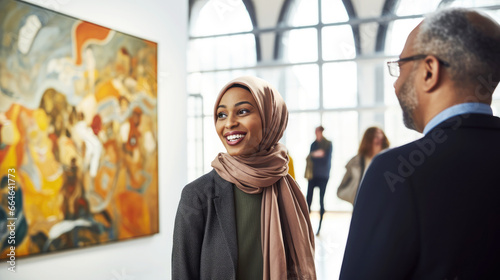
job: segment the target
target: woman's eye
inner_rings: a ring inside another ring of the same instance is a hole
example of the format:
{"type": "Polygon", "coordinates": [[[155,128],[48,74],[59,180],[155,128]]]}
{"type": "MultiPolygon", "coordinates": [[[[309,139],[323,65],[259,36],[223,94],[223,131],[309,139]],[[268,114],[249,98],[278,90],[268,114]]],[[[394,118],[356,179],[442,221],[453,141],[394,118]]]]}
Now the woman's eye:
{"type": "Polygon", "coordinates": [[[237,112],[240,114],[246,114],[250,112],[250,110],[246,109],[241,109],[237,112]]]}
{"type": "Polygon", "coordinates": [[[222,112],[221,112],[217,114],[217,118],[219,119],[227,117],[226,116],[226,114],[222,112]]]}

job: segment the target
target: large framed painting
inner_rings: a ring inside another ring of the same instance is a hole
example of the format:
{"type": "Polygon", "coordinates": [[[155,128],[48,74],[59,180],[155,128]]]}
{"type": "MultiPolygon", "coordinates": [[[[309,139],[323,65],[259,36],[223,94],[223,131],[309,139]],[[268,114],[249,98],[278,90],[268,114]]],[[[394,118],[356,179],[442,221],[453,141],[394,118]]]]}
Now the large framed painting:
{"type": "Polygon", "coordinates": [[[158,193],[157,103],[157,43],[19,1],[0,0],[0,207],[0,258],[10,260],[13,254],[17,257],[83,247],[155,234],[159,232],[158,193]]]}

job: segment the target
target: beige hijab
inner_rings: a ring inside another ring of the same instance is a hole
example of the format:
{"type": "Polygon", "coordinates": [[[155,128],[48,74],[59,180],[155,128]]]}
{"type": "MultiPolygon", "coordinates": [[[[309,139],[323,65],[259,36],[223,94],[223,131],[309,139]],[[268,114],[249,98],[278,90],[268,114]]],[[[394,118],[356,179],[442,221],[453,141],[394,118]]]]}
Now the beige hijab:
{"type": "Polygon", "coordinates": [[[263,138],[257,153],[246,156],[231,156],[225,153],[219,153],[212,163],[213,167],[222,178],[234,184],[242,191],[249,194],[263,193],[262,197],[261,220],[261,234],[263,258],[263,279],[316,279],[314,260],[314,237],[309,217],[308,208],[303,195],[297,184],[288,173],[288,159],[286,147],[278,142],[282,136],[287,125],[288,115],[286,105],[278,91],[265,81],[255,77],[245,76],[233,80],[223,87],[215,103],[214,114],[214,120],[217,121],[217,107],[223,95],[232,85],[237,84],[243,85],[249,88],[256,102],[262,120],[263,138]]]}

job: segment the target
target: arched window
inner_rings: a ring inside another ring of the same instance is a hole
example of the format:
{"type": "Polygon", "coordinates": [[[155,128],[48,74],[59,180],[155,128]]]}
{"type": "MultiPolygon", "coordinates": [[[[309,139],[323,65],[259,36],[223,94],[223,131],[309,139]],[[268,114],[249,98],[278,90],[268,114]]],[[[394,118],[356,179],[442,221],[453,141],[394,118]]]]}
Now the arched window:
{"type": "MultiPolygon", "coordinates": [[[[234,0],[191,0],[191,30],[188,54],[188,92],[192,94],[189,100],[189,148],[190,180],[210,170],[210,163],[218,151],[225,151],[214,130],[213,117],[213,103],[220,88],[231,79],[240,75],[256,75],[274,84],[286,101],[290,114],[288,127],[282,140],[288,148],[294,161],[297,181],[306,190],[307,182],[301,174],[305,168],[305,160],[314,137],[314,128],[321,124],[326,128],[325,136],[333,141],[334,148],[332,172],[326,197],[328,210],[351,210],[350,205],[337,199],[335,190],[344,175],[346,162],[355,155],[363,133],[368,126],[377,125],[384,129],[393,146],[399,146],[422,136],[404,127],[400,107],[394,92],[394,78],[389,75],[384,62],[398,58],[409,33],[423,18],[425,14],[444,6],[479,7],[498,21],[500,17],[498,0],[391,0],[371,1],[332,0],[283,0],[281,7],[276,1],[234,0]],[[262,26],[257,25],[257,17],[262,22],[262,26]],[[254,14],[256,10],[260,11],[259,18],[254,14]]],[[[493,111],[500,111],[500,94],[494,96],[493,111]]],[[[313,210],[319,204],[313,201],[313,210]]]]}
{"type": "MultiPolygon", "coordinates": [[[[286,66],[288,75],[284,75],[279,79],[278,88],[284,97],[290,112],[289,125],[283,140],[289,149],[290,154],[294,159],[295,170],[305,170],[305,159],[309,152],[309,148],[314,139],[314,128],[321,124],[326,128],[324,136],[333,141],[334,150],[331,186],[337,186],[342,177],[345,163],[353,156],[352,152],[357,150],[358,134],[358,70],[356,60],[361,51],[359,35],[359,26],[350,22],[357,17],[350,0],[323,0],[319,1],[303,0],[286,0],[282,8],[278,25],[286,30],[277,34],[275,59],[286,66]]],[[[329,210],[347,210],[351,207],[336,198],[335,191],[330,191],[325,199],[329,201],[329,210]]],[[[308,183],[300,173],[296,179],[305,190],[308,183]]],[[[313,202],[314,209],[318,203],[313,202]]]]}
{"type": "Polygon", "coordinates": [[[210,1],[200,1],[196,3],[192,10],[193,12],[200,11],[191,17],[190,31],[191,39],[189,44],[188,57],[188,72],[239,67],[246,67],[255,65],[257,60],[256,51],[257,46],[254,35],[250,33],[253,29],[253,24],[245,5],[242,1],[227,0],[227,1],[214,0],[210,1]]]}
{"type": "Polygon", "coordinates": [[[207,171],[213,158],[223,147],[215,132],[213,121],[213,103],[221,87],[235,76],[245,74],[253,74],[253,72],[244,69],[256,65],[258,60],[259,48],[256,37],[252,32],[255,27],[255,15],[250,13],[253,9],[250,1],[228,0],[201,0],[193,2],[190,8],[190,38],[187,51],[188,75],[187,87],[189,95],[188,106],[188,180],[194,179],[207,171]]]}

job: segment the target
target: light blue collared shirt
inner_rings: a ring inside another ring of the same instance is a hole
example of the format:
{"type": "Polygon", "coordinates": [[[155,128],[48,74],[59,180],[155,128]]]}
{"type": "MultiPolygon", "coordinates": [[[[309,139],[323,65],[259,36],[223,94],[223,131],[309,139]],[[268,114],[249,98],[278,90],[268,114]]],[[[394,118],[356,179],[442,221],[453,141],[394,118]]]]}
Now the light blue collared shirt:
{"type": "Polygon", "coordinates": [[[469,113],[480,114],[493,115],[492,109],[489,105],[482,103],[463,103],[461,104],[455,105],[444,110],[437,115],[433,118],[429,122],[425,127],[423,131],[424,135],[426,134],[436,126],[446,120],[452,117],[463,114],[471,114],[469,113]]]}

